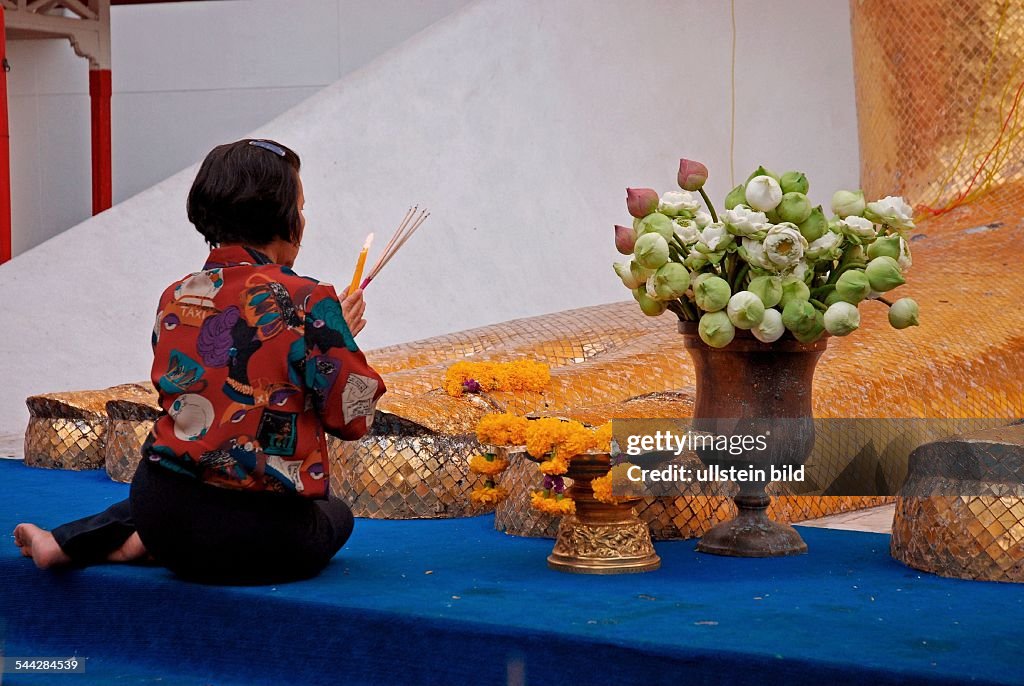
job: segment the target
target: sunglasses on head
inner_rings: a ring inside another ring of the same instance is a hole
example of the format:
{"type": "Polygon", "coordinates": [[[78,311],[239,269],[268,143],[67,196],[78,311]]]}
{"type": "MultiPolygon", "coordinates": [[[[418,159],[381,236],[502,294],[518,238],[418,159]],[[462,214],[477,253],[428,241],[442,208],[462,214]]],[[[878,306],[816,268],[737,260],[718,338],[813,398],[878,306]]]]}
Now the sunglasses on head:
{"type": "Polygon", "coordinates": [[[285,150],[280,146],[265,140],[250,140],[247,144],[267,150],[281,157],[285,157],[286,155],[285,150]]]}

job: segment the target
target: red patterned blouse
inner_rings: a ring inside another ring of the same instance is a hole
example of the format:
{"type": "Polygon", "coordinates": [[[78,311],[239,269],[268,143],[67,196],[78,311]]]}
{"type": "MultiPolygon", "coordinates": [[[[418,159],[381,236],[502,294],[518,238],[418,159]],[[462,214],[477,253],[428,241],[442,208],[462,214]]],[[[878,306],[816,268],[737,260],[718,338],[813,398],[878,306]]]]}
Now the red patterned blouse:
{"type": "Polygon", "coordinates": [[[259,251],[239,246],[213,248],[202,271],[187,276],[166,289],[161,298],[152,340],[155,358],[151,376],[163,410],[143,448],[143,453],[163,466],[220,487],[247,490],[289,492],[313,498],[326,498],[329,479],[325,431],[349,441],[363,436],[372,424],[376,402],[386,390],[382,378],[368,365],[345,322],[334,286],[295,274],[290,268],[274,263],[259,251]]]}

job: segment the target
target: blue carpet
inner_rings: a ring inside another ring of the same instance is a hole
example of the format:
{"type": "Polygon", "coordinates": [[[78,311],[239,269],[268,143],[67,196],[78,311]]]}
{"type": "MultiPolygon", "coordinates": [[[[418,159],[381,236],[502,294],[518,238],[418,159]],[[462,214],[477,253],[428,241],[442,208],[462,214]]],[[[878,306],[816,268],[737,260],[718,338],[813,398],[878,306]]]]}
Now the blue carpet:
{"type": "MultiPolygon", "coordinates": [[[[545,569],[551,541],[512,538],[493,530],[491,517],[456,520],[395,522],[359,520],[351,541],[323,575],[314,580],[274,587],[218,588],[180,582],[160,568],[111,565],[61,573],[43,573],[19,555],[8,534],[17,522],[29,519],[47,527],[97,510],[126,495],[127,487],[109,482],[102,473],[48,472],[0,460],[0,640],[7,655],[76,655],[88,658],[86,675],[54,677],[59,683],[204,684],[500,684],[519,671],[529,684],[795,684],[1024,683],[1024,586],[951,580],[918,573],[890,560],[886,535],[803,528],[811,553],[797,558],[742,560],[695,554],[692,542],[658,543],[663,569],[650,574],[603,577],[567,575],[545,569]]],[[[52,683],[46,677],[6,676],[3,685],[52,683]]]]}

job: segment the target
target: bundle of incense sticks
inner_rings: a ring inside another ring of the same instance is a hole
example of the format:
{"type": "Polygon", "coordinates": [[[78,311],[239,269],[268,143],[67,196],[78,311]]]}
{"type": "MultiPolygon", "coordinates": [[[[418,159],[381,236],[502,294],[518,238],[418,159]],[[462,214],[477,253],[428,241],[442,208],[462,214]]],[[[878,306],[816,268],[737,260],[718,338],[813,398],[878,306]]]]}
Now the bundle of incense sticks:
{"type": "Polygon", "coordinates": [[[420,210],[417,205],[409,209],[399,226],[386,245],[380,257],[370,270],[360,287],[364,289],[380,272],[430,215],[426,210],[420,210]]]}

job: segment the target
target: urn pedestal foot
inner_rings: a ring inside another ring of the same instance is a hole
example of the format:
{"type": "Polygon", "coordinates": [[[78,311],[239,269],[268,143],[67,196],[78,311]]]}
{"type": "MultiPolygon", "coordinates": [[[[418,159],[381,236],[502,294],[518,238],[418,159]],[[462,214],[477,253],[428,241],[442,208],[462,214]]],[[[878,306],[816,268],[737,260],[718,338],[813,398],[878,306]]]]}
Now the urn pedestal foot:
{"type": "Polygon", "coordinates": [[[660,557],[655,553],[648,526],[633,514],[632,521],[609,523],[585,523],[575,515],[562,517],[554,549],[547,559],[549,568],[564,572],[584,574],[617,574],[646,572],[658,569],[661,563],[660,557]]]}
{"type": "Polygon", "coordinates": [[[779,557],[806,553],[808,547],[794,527],[769,519],[766,511],[771,497],[766,496],[737,496],[735,500],[738,512],[735,518],[715,526],[702,537],[696,548],[698,552],[735,557],[779,557]]]}

